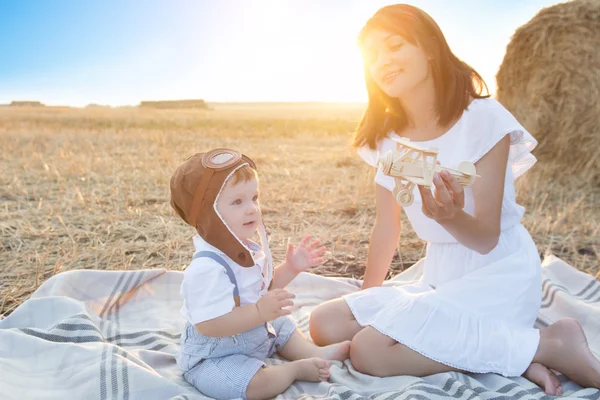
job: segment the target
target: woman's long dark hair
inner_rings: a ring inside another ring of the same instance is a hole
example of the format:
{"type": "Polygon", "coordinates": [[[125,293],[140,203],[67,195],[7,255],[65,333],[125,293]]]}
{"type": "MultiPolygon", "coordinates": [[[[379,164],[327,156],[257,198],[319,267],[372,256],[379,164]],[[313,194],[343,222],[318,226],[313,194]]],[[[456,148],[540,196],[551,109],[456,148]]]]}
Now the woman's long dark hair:
{"type": "MultiPolygon", "coordinates": [[[[487,86],[481,76],[470,66],[456,57],[452,52],[439,26],[428,14],[416,7],[404,4],[396,4],[381,8],[370,18],[360,32],[358,40],[361,47],[367,33],[375,27],[399,35],[412,44],[421,47],[430,59],[435,90],[435,106],[439,125],[444,126],[459,118],[470,102],[470,98],[487,98],[490,94],[482,95],[483,90],[489,93],[487,86]]],[[[364,74],[369,100],[367,108],[353,138],[353,147],[360,147],[366,144],[374,150],[378,141],[383,138],[391,131],[400,132],[408,125],[407,116],[398,99],[390,97],[381,90],[371,76],[365,63],[364,74]]]]}

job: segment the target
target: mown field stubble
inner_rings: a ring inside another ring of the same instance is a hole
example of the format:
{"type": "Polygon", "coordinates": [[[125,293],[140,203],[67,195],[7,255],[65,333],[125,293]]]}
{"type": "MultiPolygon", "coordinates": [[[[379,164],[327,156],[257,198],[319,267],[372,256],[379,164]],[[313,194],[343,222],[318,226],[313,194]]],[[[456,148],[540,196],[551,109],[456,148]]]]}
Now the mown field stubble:
{"type": "MultiPolygon", "coordinates": [[[[0,107],[0,275],[0,316],[9,314],[45,280],[55,274],[74,269],[120,270],[150,268],[182,269],[191,258],[193,231],[176,217],[169,204],[168,181],[176,165],[192,153],[222,146],[239,149],[255,160],[259,169],[263,212],[275,261],[281,261],[288,241],[298,242],[306,233],[320,238],[328,248],[326,262],[311,271],[326,276],[362,277],[370,233],[374,219],[374,172],[349,148],[349,139],[362,113],[361,105],[217,105],[209,111],[118,109],[21,108],[0,107]]],[[[541,254],[552,253],[593,276],[599,275],[600,188],[588,185],[570,186],[559,180],[541,162],[517,182],[519,201],[528,209],[523,223],[530,230],[541,254]]],[[[424,243],[418,239],[403,215],[403,232],[390,271],[391,276],[410,266],[424,255],[424,243]]]]}

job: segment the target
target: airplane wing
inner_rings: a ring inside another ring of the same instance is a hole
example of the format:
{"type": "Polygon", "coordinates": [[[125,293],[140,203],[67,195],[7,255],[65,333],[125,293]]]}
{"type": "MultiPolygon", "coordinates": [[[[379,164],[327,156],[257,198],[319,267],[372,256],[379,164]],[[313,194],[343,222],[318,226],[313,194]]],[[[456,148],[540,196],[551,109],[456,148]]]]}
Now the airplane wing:
{"type": "Polygon", "coordinates": [[[403,147],[416,151],[423,153],[426,155],[431,155],[431,156],[439,154],[439,150],[435,148],[423,148],[414,143],[411,142],[410,139],[404,138],[390,138],[397,143],[398,151],[403,147]]]}

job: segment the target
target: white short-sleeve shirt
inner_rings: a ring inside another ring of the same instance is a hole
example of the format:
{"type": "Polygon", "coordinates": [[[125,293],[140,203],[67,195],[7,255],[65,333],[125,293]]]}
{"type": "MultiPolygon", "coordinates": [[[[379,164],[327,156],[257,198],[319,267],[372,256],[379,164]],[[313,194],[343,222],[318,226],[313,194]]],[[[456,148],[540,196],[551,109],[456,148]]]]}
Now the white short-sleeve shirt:
{"type": "MultiPolygon", "coordinates": [[[[180,311],[181,315],[191,324],[196,324],[222,316],[232,311],[235,306],[233,294],[234,286],[231,282],[224,267],[210,258],[201,257],[193,260],[185,270],[183,279],[180,289],[180,294],[183,300],[183,305],[180,311]]],[[[195,250],[194,254],[203,251],[211,251],[223,258],[230,266],[235,276],[239,292],[241,306],[256,303],[268,290],[269,283],[265,280],[266,257],[260,247],[255,243],[251,243],[250,248],[256,261],[255,265],[251,267],[243,267],[232,260],[221,251],[208,243],[197,234],[193,239],[195,250]]]]}
{"type": "MultiPolygon", "coordinates": [[[[501,229],[507,229],[519,223],[524,213],[524,208],[516,202],[514,180],[534,165],[536,159],[531,153],[538,143],[523,126],[495,99],[486,98],[474,100],[451,129],[436,139],[414,143],[424,148],[433,147],[439,149],[438,160],[444,167],[457,168],[461,161],[477,162],[505,136],[510,135],[510,151],[505,180],[501,219],[501,229]]],[[[425,241],[443,243],[454,243],[458,241],[440,225],[423,214],[420,193],[415,185],[413,190],[414,201],[410,206],[404,207],[405,212],[418,236],[425,241]]],[[[397,144],[393,139],[400,137],[391,131],[387,137],[378,142],[376,149],[371,149],[366,146],[358,149],[358,153],[364,161],[373,167],[377,167],[377,160],[386,151],[395,149],[397,144]]],[[[392,191],[395,185],[393,177],[384,175],[379,168],[375,177],[375,182],[386,189],[392,191]]],[[[464,211],[473,216],[475,207],[472,187],[466,187],[465,192],[465,200],[464,211]]]]}

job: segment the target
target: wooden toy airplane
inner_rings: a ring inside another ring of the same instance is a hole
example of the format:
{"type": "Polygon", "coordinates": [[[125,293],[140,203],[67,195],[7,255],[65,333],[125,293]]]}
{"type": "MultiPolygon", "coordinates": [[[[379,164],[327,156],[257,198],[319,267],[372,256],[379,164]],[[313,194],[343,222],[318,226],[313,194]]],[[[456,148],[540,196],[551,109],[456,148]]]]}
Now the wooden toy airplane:
{"type": "Polygon", "coordinates": [[[427,188],[431,187],[433,183],[433,177],[435,172],[448,171],[454,176],[463,187],[470,186],[478,176],[476,173],[476,169],[473,163],[466,161],[460,163],[457,170],[441,166],[437,162],[438,149],[432,148],[422,148],[410,142],[407,138],[392,139],[397,142],[397,149],[388,151],[379,157],[378,166],[385,175],[392,176],[395,182],[393,194],[397,202],[403,206],[407,206],[411,205],[414,199],[413,189],[415,185],[421,185],[427,188]]]}

